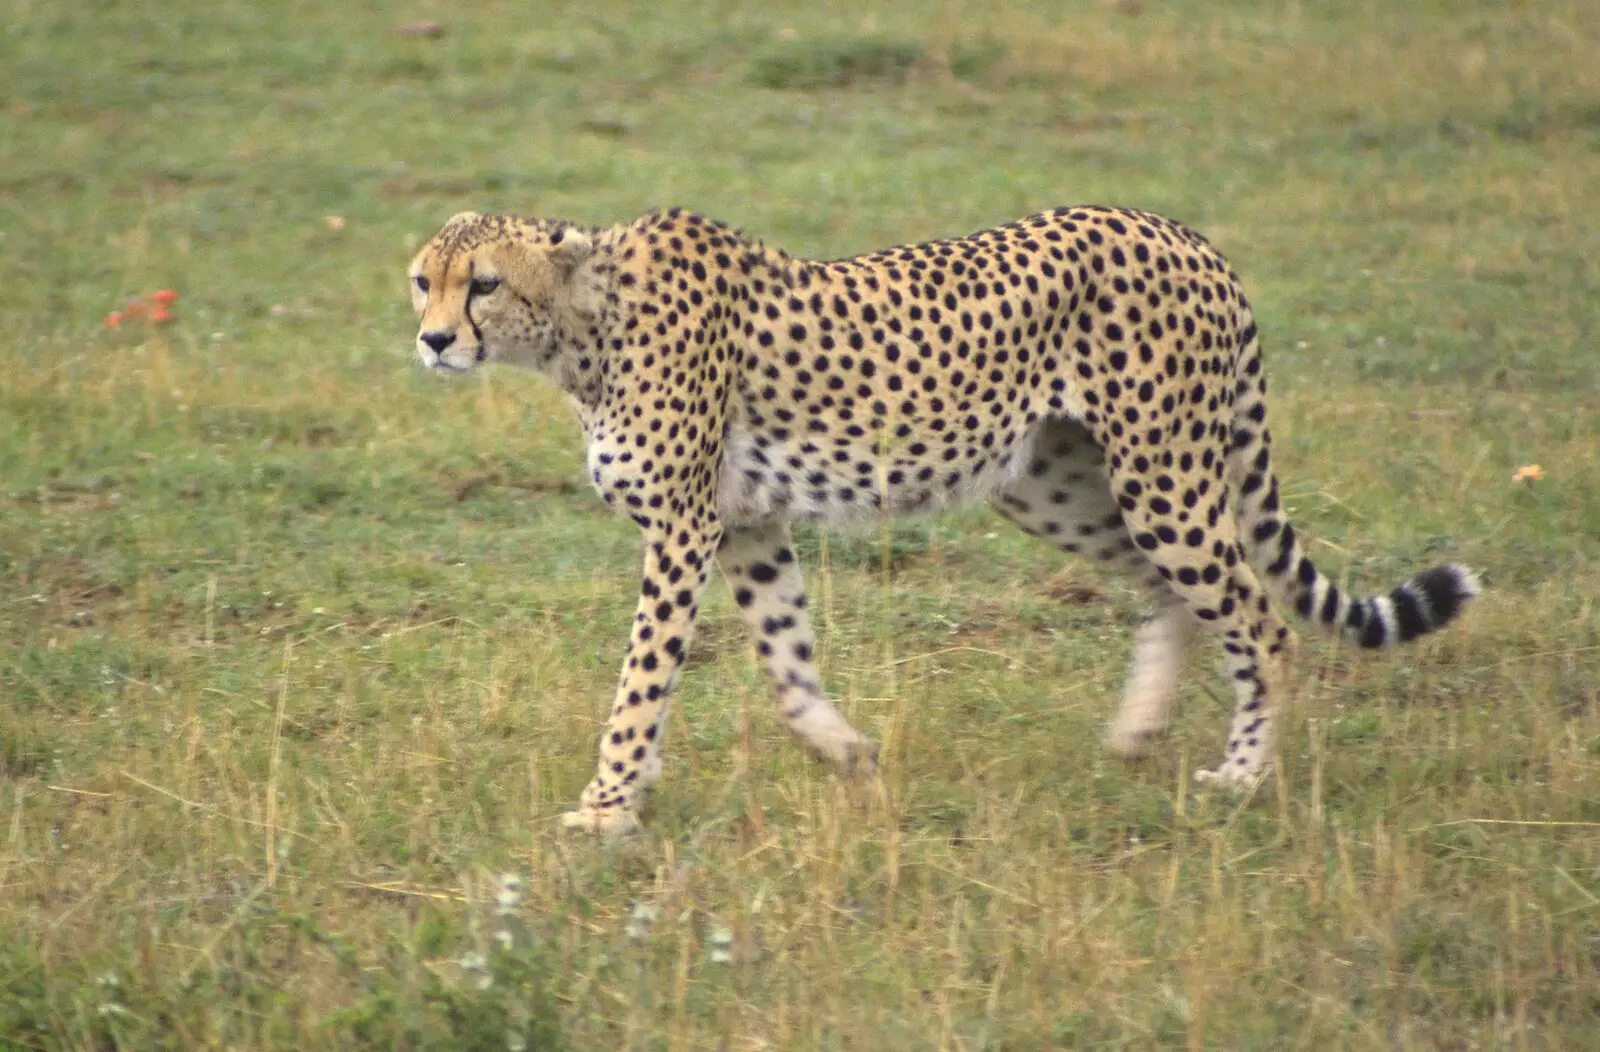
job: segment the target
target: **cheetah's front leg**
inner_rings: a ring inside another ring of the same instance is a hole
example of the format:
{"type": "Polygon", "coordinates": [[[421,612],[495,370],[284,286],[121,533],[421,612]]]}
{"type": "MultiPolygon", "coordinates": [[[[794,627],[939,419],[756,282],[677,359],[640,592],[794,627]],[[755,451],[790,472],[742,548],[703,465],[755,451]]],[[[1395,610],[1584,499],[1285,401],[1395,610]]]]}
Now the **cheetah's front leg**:
{"type": "Polygon", "coordinates": [[[667,699],[689,647],[700,600],[719,538],[718,531],[681,530],[675,533],[647,530],[641,594],[611,716],[601,737],[598,771],[582,795],[578,809],[563,816],[563,825],[613,836],[629,832],[638,826],[637,810],[641,790],[660,776],[659,747],[665,727],[667,699]]]}
{"type": "Polygon", "coordinates": [[[843,776],[871,778],[876,772],[877,745],[852,727],[825,697],[813,656],[814,642],[799,565],[793,550],[787,521],[727,529],[717,559],[774,685],[778,709],[790,732],[843,776]]]}

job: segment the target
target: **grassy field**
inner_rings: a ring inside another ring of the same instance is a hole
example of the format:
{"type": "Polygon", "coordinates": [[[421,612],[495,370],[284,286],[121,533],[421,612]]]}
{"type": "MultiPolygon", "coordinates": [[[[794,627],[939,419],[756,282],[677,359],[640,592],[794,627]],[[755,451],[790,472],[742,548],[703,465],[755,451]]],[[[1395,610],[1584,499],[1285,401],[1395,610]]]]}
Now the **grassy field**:
{"type": "Polygon", "coordinates": [[[1593,3],[1116,2],[442,3],[6,0],[0,32],[0,573],[0,1048],[36,1048],[1579,1049],[1600,1034],[1600,13],[1593,3]],[[1304,638],[1278,777],[1247,801],[1191,791],[1187,774],[1219,753],[1229,705],[1212,650],[1193,661],[1171,741],[1146,763],[1124,766],[1100,747],[1139,610],[1132,593],[978,512],[860,535],[804,535],[824,670],[850,719],[885,742],[885,791],[866,807],[780,732],[730,599],[714,587],[642,835],[613,846],[559,835],[557,819],[587,781],[636,590],[636,535],[583,485],[580,437],[561,400],[535,377],[493,371],[452,384],[416,369],[403,271],[410,251],[448,215],[469,206],[610,222],[673,202],[715,215],[801,254],[832,256],[984,226],[1079,201],[1152,207],[1204,230],[1244,275],[1267,341],[1278,470],[1319,563],[1365,591],[1446,559],[1480,568],[1489,593],[1458,628],[1378,658],[1304,638]],[[167,323],[105,317],[160,288],[178,292],[167,323]]]}

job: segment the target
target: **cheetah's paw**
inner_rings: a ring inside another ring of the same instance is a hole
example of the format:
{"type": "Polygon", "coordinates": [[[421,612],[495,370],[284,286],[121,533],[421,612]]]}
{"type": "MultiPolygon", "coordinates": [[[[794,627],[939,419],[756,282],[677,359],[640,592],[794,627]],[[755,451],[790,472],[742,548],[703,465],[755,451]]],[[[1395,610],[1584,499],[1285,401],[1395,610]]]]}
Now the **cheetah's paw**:
{"type": "Polygon", "coordinates": [[[1195,772],[1194,779],[1197,784],[1204,786],[1217,786],[1228,791],[1241,794],[1255,789],[1265,777],[1267,772],[1265,767],[1252,769],[1247,766],[1234,763],[1212,770],[1202,770],[1195,772]]]}
{"type": "Polygon", "coordinates": [[[870,784],[878,779],[879,744],[871,739],[862,736],[853,741],[842,743],[835,756],[829,758],[837,773],[845,778],[870,784]]]}
{"type": "Polygon", "coordinates": [[[577,810],[561,814],[561,823],[564,829],[577,830],[598,835],[606,839],[616,839],[637,831],[641,825],[635,811],[625,807],[599,808],[580,806],[577,810]]]}
{"type": "Polygon", "coordinates": [[[1106,745],[1116,756],[1130,760],[1139,759],[1148,755],[1152,747],[1162,736],[1165,728],[1149,728],[1137,726],[1115,726],[1106,734],[1106,745]]]}

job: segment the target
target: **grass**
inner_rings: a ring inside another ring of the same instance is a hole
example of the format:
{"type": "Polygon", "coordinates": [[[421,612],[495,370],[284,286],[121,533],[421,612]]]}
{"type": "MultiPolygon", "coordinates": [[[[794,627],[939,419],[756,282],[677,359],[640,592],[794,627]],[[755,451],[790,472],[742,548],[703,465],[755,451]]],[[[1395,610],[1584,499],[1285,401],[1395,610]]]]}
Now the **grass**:
{"type": "Polygon", "coordinates": [[[0,1046],[22,1048],[1273,1048],[1583,1048],[1600,1025],[1600,357],[1600,10],[1589,4],[1014,3],[534,4],[18,3],[9,4],[0,69],[0,240],[7,264],[0,397],[0,1046]],[[1490,592],[1460,627],[1391,656],[1354,655],[1306,638],[1278,778],[1245,802],[1190,791],[1186,775],[1218,752],[1228,705],[1211,656],[1193,661],[1172,741],[1145,764],[1121,765],[1099,747],[1138,609],[1129,593],[978,512],[862,536],[804,537],[830,687],[853,720],[885,741],[886,793],[866,808],[779,732],[729,600],[714,589],[642,836],[615,846],[557,836],[556,819],[585,783],[635,587],[636,536],[582,485],[577,428],[537,378],[497,372],[450,385],[413,368],[402,271],[409,251],[454,210],[495,208],[609,222],[664,203],[695,206],[802,254],[835,255],[983,227],[1045,206],[1095,200],[1157,208],[1203,229],[1244,273],[1268,343],[1279,464],[1296,518],[1327,568],[1370,590],[1448,558],[1481,568],[1490,592]],[[101,324],[126,298],[178,289],[170,325],[101,324]],[[442,36],[395,32],[431,18],[442,36]]]}

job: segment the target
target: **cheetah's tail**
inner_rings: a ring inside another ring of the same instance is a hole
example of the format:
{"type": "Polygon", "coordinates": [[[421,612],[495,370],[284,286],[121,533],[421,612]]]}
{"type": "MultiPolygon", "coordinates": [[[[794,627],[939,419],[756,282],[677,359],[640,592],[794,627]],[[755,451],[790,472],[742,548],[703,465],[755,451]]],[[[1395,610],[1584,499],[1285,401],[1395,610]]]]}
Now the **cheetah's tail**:
{"type": "Polygon", "coordinates": [[[1271,468],[1270,433],[1266,426],[1265,381],[1257,332],[1253,323],[1246,324],[1235,393],[1235,415],[1229,470],[1231,495],[1238,502],[1243,544],[1249,561],[1279,602],[1286,603],[1329,635],[1337,633],[1363,648],[1377,648],[1406,642],[1450,623],[1479,591],[1477,575],[1462,565],[1450,564],[1427,569],[1381,596],[1362,597],[1344,593],[1310,561],[1282,508],[1277,480],[1271,468]]]}

